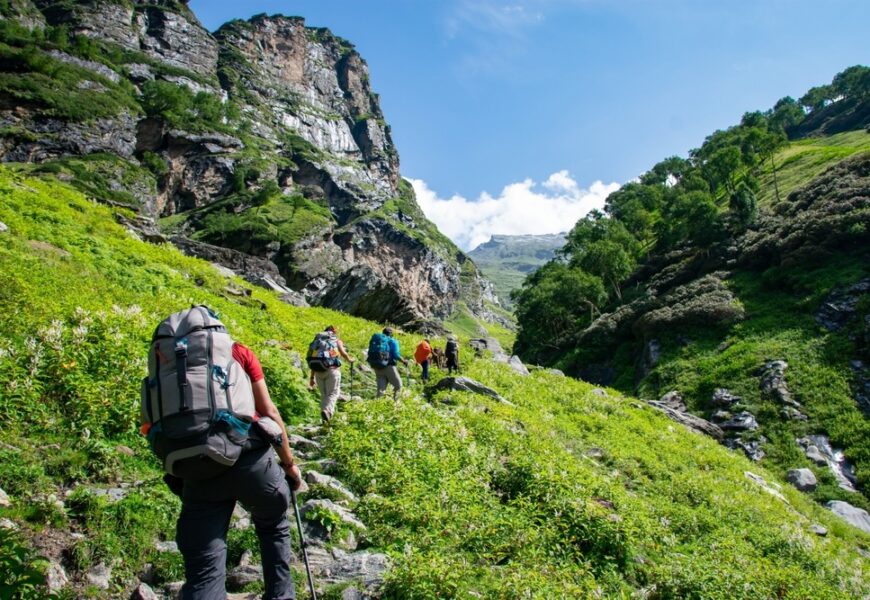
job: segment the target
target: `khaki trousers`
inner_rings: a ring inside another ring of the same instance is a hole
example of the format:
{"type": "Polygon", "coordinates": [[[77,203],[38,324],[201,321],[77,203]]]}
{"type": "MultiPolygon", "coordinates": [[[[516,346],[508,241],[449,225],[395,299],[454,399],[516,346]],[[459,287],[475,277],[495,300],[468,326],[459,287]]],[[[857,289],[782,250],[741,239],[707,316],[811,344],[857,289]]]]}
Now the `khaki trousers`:
{"type": "Polygon", "coordinates": [[[321,411],[325,413],[327,420],[331,419],[334,413],[340,391],[341,373],[339,368],[330,368],[323,372],[314,372],[315,379],[321,396],[321,411]]]}

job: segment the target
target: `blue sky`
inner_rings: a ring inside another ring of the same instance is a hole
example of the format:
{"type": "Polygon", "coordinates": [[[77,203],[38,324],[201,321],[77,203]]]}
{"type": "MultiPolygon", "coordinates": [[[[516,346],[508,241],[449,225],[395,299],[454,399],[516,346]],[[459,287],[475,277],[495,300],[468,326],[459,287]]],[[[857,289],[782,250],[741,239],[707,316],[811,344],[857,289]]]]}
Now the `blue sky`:
{"type": "Polygon", "coordinates": [[[264,12],[303,16],[309,26],[325,27],[354,43],[369,66],[372,82],[400,153],[402,174],[413,181],[423,208],[444,231],[466,249],[486,239],[490,233],[541,233],[565,230],[590,207],[600,205],[606,193],[670,155],[683,155],[716,129],[735,124],[745,111],[769,108],[782,95],[800,96],[811,86],[829,82],[835,73],[852,64],[870,64],[870,3],[866,0],[660,0],[284,0],[249,0],[243,3],[218,0],[192,0],[189,4],[206,27],[213,30],[225,21],[264,12]]]}

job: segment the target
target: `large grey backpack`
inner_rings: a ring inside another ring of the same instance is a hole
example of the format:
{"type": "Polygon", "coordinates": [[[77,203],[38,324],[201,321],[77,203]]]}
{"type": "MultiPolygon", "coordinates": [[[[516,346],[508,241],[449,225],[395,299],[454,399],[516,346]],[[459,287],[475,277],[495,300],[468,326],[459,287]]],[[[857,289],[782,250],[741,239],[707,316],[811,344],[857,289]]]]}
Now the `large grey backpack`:
{"type": "Polygon", "coordinates": [[[205,306],[198,306],[170,315],[155,329],[148,355],[148,375],[142,385],[142,422],[151,424],[148,435],[152,449],[161,460],[166,473],[186,479],[199,480],[217,476],[236,462],[248,438],[248,430],[255,414],[251,382],[243,368],[232,356],[233,342],[222,322],[205,306]]]}

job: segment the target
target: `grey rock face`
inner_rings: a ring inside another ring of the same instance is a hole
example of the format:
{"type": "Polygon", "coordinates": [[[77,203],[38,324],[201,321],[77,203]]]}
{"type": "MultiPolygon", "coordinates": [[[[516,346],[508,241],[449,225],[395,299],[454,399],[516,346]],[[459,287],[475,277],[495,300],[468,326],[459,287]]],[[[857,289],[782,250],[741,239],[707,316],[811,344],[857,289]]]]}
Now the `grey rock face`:
{"type": "Polygon", "coordinates": [[[827,460],[821,452],[817,446],[810,444],[805,448],[805,453],[808,459],[809,459],[817,465],[823,466],[827,465],[827,460]]]}
{"type": "Polygon", "coordinates": [[[298,450],[319,452],[322,448],[321,444],[313,440],[294,434],[289,434],[288,441],[291,447],[298,450]]]}
{"type": "Polygon", "coordinates": [[[851,360],[850,365],[854,374],[854,379],[852,387],[855,400],[859,407],[868,418],[870,418],[870,367],[861,360],[851,360]]]}
{"type": "Polygon", "coordinates": [[[730,390],[723,388],[717,388],[714,392],[711,401],[714,406],[729,407],[741,401],[741,397],[735,395],[730,392],[730,390]]]}
{"type": "Polygon", "coordinates": [[[792,398],[785,381],[785,372],[788,367],[788,363],[783,360],[773,360],[768,362],[760,369],[759,373],[761,380],[760,384],[762,392],[770,395],[775,399],[782,403],[796,408],[800,408],[800,404],[792,398]]]}
{"type": "Polygon", "coordinates": [[[812,435],[797,440],[799,446],[804,449],[811,460],[822,460],[827,464],[838,483],[839,487],[852,492],[856,491],[857,478],[854,467],[845,457],[842,450],[833,448],[827,436],[823,435],[812,435]],[[811,448],[816,448],[812,453],[810,457],[811,448]]]}
{"type": "Polygon", "coordinates": [[[837,515],[852,525],[865,532],[870,534],[870,514],[865,510],[856,507],[846,502],[840,501],[829,501],[824,505],[837,515]]]}
{"type": "Polygon", "coordinates": [[[158,600],[158,596],[147,583],[142,582],[131,592],[130,600],[158,600]]]}
{"type": "Polygon", "coordinates": [[[830,293],[816,313],[815,321],[830,331],[839,331],[858,316],[857,309],[860,298],[870,292],[870,278],[859,281],[849,287],[835,289],[830,293]]]}
{"type": "Polygon", "coordinates": [[[309,555],[312,571],[319,581],[329,584],[356,581],[368,588],[378,587],[382,582],[383,577],[390,565],[390,560],[385,554],[373,553],[364,551],[349,553],[337,548],[330,550],[322,548],[312,548],[309,555]]]}
{"type": "Polygon", "coordinates": [[[86,577],[89,584],[103,590],[109,590],[112,573],[112,568],[104,563],[100,563],[89,570],[86,577]]]}
{"type": "Polygon", "coordinates": [[[0,110],[0,126],[24,128],[33,133],[36,138],[6,138],[0,142],[0,156],[4,162],[41,162],[59,157],[85,155],[100,152],[108,152],[128,159],[132,157],[136,142],[136,133],[135,120],[131,114],[124,112],[111,118],[100,118],[85,122],[73,122],[50,118],[33,117],[29,115],[19,116],[13,112],[0,110]]]}
{"type": "Polygon", "coordinates": [[[743,431],[754,430],[758,428],[758,424],[757,421],[753,415],[747,411],[743,411],[720,425],[723,430],[730,431],[743,431]]]}
{"type": "Polygon", "coordinates": [[[429,394],[442,390],[464,391],[487,396],[503,403],[509,402],[505,399],[494,390],[470,378],[461,376],[457,377],[445,377],[440,380],[433,386],[426,389],[429,394]]]}
{"type": "Polygon", "coordinates": [[[676,411],[685,412],[687,407],[680,392],[673,390],[663,395],[658,401],[660,403],[676,411]]]}
{"type": "Polygon", "coordinates": [[[804,468],[794,469],[788,471],[786,479],[796,487],[799,491],[811,491],[815,489],[817,485],[817,480],[814,474],[810,469],[804,468]]]}
{"type": "Polygon", "coordinates": [[[515,371],[520,374],[526,376],[530,375],[529,371],[518,356],[514,355],[510,357],[510,358],[507,364],[515,371]]]}
{"type": "Polygon", "coordinates": [[[366,530],[365,525],[355,517],[351,511],[329,500],[321,499],[314,499],[306,501],[300,509],[300,514],[303,518],[314,509],[327,510],[338,516],[342,522],[360,531],[366,530]]]}
{"type": "Polygon", "coordinates": [[[335,478],[331,476],[322,474],[316,471],[309,471],[305,473],[305,479],[309,484],[322,486],[330,489],[336,492],[347,500],[353,502],[357,500],[356,496],[339,481],[335,478]]]}
{"type": "Polygon", "coordinates": [[[58,563],[53,561],[49,563],[46,572],[46,585],[49,591],[53,593],[59,592],[69,584],[69,580],[63,567],[58,563]]]}
{"type": "Polygon", "coordinates": [[[701,418],[674,408],[668,404],[658,401],[648,401],[648,404],[663,412],[670,418],[675,421],[684,425],[689,428],[701,433],[708,435],[720,441],[724,438],[724,432],[720,427],[701,418]]]}
{"type": "Polygon", "coordinates": [[[749,459],[755,462],[759,462],[766,454],[762,447],[765,439],[746,441],[739,437],[726,439],[724,445],[733,450],[738,449],[742,450],[749,459]]]}

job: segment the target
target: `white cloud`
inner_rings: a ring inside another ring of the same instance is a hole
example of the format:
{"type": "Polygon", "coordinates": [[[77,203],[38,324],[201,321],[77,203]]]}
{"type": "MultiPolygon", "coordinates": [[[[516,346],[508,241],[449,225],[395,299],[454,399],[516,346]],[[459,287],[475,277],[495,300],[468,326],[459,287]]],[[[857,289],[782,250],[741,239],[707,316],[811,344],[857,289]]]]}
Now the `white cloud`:
{"type": "Polygon", "coordinates": [[[494,234],[506,234],[511,235],[557,233],[570,230],[577,221],[593,209],[602,209],[607,196],[620,187],[617,183],[606,184],[598,180],[587,189],[580,188],[567,171],[563,170],[552,174],[540,187],[531,179],[507,185],[496,198],[485,191],[475,200],[470,200],[458,195],[442,199],[420,179],[408,179],[415,191],[418,202],[424,212],[439,228],[445,234],[464,250],[469,250],[486,241],[494,234]]]}

